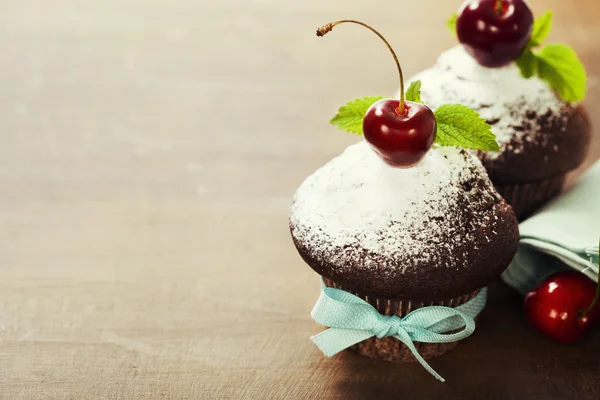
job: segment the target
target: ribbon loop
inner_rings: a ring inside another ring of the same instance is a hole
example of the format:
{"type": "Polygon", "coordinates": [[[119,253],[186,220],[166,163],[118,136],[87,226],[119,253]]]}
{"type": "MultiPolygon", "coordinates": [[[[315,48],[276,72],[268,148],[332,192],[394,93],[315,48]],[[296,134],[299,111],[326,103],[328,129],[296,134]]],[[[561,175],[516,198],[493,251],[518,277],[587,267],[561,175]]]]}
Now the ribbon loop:
{"type": "Polygon", "coordinates": [[[484,307],[487,299],[487,288],[483,288],[473,299],[455,308],[440,306],[432,306],[420,308],[410,313],[403,318],[395,315],[389,316],[381,314],[367,302],[354,295],[339,289],[329,288],[324,288],[311,314],[315,321],[331,328],[312,337],[312,341],[329,357],[355,344],[372,337],[382,338],[387,337],[394,337],[406,345],[423,367],[435,377],[443,382],[443,378],[433,370],[418,352],[413,342],[436,343],[445,343],[459,341],[471,335],[475,329],[474,317],[478,315],[484,307]],[[454,333],[445,332],[460,330],[454,333]]]}

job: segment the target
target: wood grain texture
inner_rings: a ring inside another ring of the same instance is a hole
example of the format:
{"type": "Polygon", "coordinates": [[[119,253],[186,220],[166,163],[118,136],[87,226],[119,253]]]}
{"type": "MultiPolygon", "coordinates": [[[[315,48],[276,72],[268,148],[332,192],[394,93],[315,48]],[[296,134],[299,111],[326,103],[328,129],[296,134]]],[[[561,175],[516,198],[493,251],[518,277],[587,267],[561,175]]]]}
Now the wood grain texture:
{"type": "MultiPolygon", "coordinates": [[[[348,354],[326,360],[307,338],[321,329],[308,316],[319,291],[316,275],[300,261],[288,235],[287,214],[293,193],[303,178],[357,139],[333,130],[326,122],[336,108],[352,97],[393,92],[397,83],[393,63],[384,46],[366,32],[348,26],[320,41],[312,33],[318,25],[340,17],[358,17],[379,27],[396,47],[408,75],[433,63],[439,52],[455,43],[443,22],[461,1],[255,0],[2,0],[0,12],[0,399],[7,399],[366,399],[379,398],[600,399],[600,330],[577,346],[567,347],[547,343],[528,328],[520,310],[521,299],[499,283],[492,285],[490,304],[475,335],[447,355],[431,363],[449,382],[441,385],[416,365],[392,365],[348,354]]],[[[532,0],[536,12],[554,8],[557,20],[552,36],[575,46],[590,71],[590,91],[587,102],[596,127],[600,126],[600,6],[597,0],[532,0]]],[[[587,166],[600,155],[600,141],[596,135],[587,166]]]]}

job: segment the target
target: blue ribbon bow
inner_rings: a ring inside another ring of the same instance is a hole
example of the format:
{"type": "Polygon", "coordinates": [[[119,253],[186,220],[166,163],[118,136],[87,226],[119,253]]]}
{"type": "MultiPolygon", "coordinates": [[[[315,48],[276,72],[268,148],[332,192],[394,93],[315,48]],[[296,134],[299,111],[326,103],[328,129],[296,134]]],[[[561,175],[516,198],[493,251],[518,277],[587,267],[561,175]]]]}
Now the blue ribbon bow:
{"type": "Polygon", "coordinates": [[[487,288],[482,289],[475,297],[466,303],[454,308],[442,306],[431,306],[420,308],[403,317],[381,315],[373,306],[356,296],[342,290],[327,287],[322,290],[321,295],[311,313],[312,318],[318,323],[330,328],[310,338],[326,356],[330,357],[351,346],[372,337],[393,337],[399,340],[407,346],[422,366],[436,378],[441,381],[446,381],[421,357],[412,341],[428,343],[445,343],[458,341],[466,338],[474,332],[475,328],[474,317],[478,315],[484,307],[487,299],[487,288]],[[442,333],[458,329],[463,329],[455,333],[442,333]]]}

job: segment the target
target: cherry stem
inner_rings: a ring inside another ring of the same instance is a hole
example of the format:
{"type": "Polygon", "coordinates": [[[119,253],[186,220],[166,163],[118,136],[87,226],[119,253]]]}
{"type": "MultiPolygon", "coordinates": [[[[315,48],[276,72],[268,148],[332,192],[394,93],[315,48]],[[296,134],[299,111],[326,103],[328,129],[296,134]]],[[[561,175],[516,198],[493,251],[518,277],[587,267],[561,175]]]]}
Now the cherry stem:
{"type": "MultiPolygon", "coordinates": [[[[590,312],[592,312],[597,305],[600,301],[600,263],[599,261],[599,266],[598,281],[595,296],[590,306],[584,311],[581,313],[582,318],[587,316],[590,312]]],[[[600,250],[600,240],[599,242],[599,252],[600,250]]]]}
{"type": "Polygon", "coordinates": [[[495,9],[498,15],[502,15],[504,10],[503,9],[503,0],[497,0],[496,2],[495,9]]]}
{"type": "Polygon", "coordinates": [[[402,69],[397,56],[393,49],[387,40],[376,30],[370,26],[362,22],[355,20],[340,20],[335,22],[329,23],[317,29],[317,36],[321,37],[328,33],[337,25],[344,23],[352,23],[360,25],[370,30],[378,36],[386,45],[390,51],[393,57],[397,67],[399,73],[400,85],[400,92],[399,107],[395,110],[398,115],[403,115],[405,112],[405,104],[404,81],[403,76],[402,69]]]}

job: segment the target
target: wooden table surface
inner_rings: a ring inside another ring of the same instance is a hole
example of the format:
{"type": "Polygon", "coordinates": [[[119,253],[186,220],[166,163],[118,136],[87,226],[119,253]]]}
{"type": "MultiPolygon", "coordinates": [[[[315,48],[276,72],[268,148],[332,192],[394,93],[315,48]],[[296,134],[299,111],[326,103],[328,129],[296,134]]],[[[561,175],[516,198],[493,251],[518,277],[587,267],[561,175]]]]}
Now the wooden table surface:
{"type": "MultiPolygon", "coordinates": [[[[373,399],[377,398],[600,399],[600,329],[576,346],[557,346],[531,332],[521,312],[521,298],[499,283],[492,284],[490,303],[474,336],[431,364],[449,381],[442,385],[417,365],[396,365],[345,354],[326,360],[307,338],[321,329],[308,315],[319,293],[317,276],[300,260],[288,235],[287,216],[293,193],[302,179],[358,138],[337,131],[326,123],[338,106],[356,96],[392,93],[397,85],[393,62],[386,50],[369,32],[348,26],[320,41],[313,34],[318,24],[350,16],[372,23],[394,43],[408,76],[433,63],[440,52],[456,43],[444,25],[461,1],[214,0],[2,0],[0,10],[0,399],[373,399]]],[[[537,14],[552,7],[557,19],[552,36],[575,46],[590,73],[588,104],[596,127],[600,126],[600,6],[597,0],[531,0],[537,14]]],[[[600,142],[597,138],[586,166],[600,155],[600,142]]]]}

